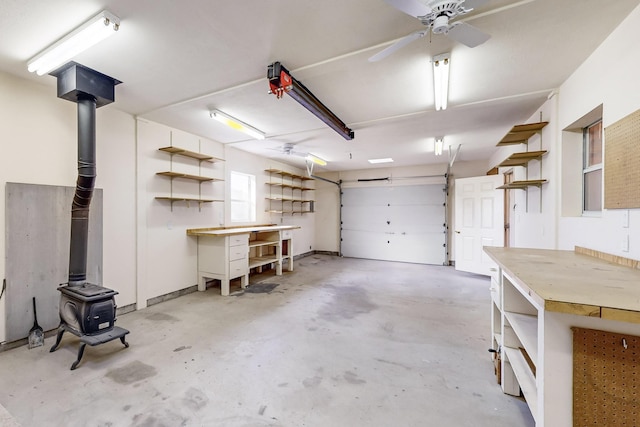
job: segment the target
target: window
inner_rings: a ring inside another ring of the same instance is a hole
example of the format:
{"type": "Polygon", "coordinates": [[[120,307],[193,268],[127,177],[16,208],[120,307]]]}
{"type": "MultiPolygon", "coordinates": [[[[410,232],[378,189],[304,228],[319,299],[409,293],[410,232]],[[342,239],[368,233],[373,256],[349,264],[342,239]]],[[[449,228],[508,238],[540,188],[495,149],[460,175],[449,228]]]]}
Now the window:
{"type": "Polygon", "coordinates": [[[231,171],[230,180],[231,215],[231,222],[256,222],[256,183],[255,176],[238,172],[231,171]]]}
{"type": "Polygon", "coordinates": [[[603,152],[602,121],[599,121],[583,129],[584,148],[583,179],[583,212],[600,212],[602,209],[602,202],[603,152]]]}

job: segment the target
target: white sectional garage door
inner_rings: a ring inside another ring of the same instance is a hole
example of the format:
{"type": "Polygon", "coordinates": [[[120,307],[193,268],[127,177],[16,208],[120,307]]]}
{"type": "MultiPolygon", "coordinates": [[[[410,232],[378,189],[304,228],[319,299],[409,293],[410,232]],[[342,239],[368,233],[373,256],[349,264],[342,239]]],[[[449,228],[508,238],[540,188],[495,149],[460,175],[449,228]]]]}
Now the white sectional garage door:
{"type": "Polygon", "coordinates": [[[344,188],[342,204],[342,255],[349,257],[428,264],[444,264],[446,260],[445,206],[446,196],[443,184],[425,185],[391,186],[359,188],[344,188]]]}

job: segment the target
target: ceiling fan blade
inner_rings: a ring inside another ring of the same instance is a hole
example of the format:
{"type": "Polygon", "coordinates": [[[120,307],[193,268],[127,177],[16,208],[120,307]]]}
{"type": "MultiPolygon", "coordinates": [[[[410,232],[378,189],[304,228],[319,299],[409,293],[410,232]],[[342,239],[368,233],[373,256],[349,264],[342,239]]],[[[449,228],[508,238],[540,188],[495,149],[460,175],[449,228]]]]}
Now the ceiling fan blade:
{"type": "Polygon", "coordinates": [[[474,9],[482,6],[488,2],[488,0],[465,0],[462,4],[462,6],[466,9],[474,9]]]}
{"type": "Polygon", "coordinates": [[[447,34],[450,38],[467,46],[473,48],[487,41],[490,37],[490,35],[464,22],[456,22],[449,27],[447,34]]]}
{"type": "Polygon", "coordinates": [[[402,38],[393,44],[372,56],[367,60],[370,62],[376,62],[383,59],[392,54],[398,50],[404,47],[415,40],[424,36],[428,33],[429,29],[420,30],[402,38]]]}
{"type": "Polygon", "coordinates": [[[426,15],[430,13],[433,10],[425,4],[417,0],[386,0],[384,1],[399,10],[409,15],[414,17],[418,17],[426,15]]]}

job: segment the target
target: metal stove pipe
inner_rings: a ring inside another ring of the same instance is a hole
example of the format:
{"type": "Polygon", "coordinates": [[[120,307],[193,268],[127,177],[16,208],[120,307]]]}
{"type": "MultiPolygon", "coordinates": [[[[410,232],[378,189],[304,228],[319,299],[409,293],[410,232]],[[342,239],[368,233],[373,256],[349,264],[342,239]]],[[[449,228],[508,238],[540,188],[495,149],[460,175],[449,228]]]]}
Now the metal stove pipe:
{"type": "Polygon", "coordinates": [[[57,80],[57,87],[58,97],[72,102],[77,103],[78,131],[78,175],[72,207],[71,231],[68,287],[78,287],[86,284],[89,217],[89,212],[96,176],[96,109],[113,102],[115,98],[115,86],[121,82],[75,62],[70,62],[51,73],[57,80]]]}
{"type": "Polygon", "coordinates": [[[79,286],[86,282],[89,219],[90,206],[96,177],[96,98],[87,94],[79,94],[77,100],[78,126],[78,175],[75,193],[72,205],[71,232],[69,267],[69,286],[79,286]]]}

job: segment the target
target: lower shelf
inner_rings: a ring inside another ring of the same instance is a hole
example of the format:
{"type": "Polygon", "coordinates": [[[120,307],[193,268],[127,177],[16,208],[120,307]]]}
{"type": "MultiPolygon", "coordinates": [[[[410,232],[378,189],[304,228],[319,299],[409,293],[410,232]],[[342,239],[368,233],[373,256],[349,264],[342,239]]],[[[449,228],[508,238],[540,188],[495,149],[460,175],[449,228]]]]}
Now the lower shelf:
{"type": "Polygon", "coordinates": [[[538,414],[537,407],[538,402],[536,380],[525,358],[520,349],[508,347],[503,347],[502,350],[504,353],[504,361],[510,365],[517,380],[521,390],[526,400],[534,419],[536,419],[538,414]]]}
{"type": "Polygon", "coordinates": [[[249,267],[250,269],[278,262],[278,258],[272,255],[264,255],[266,256],[257,257],[253,257],[249,258],[249,267]]]}

